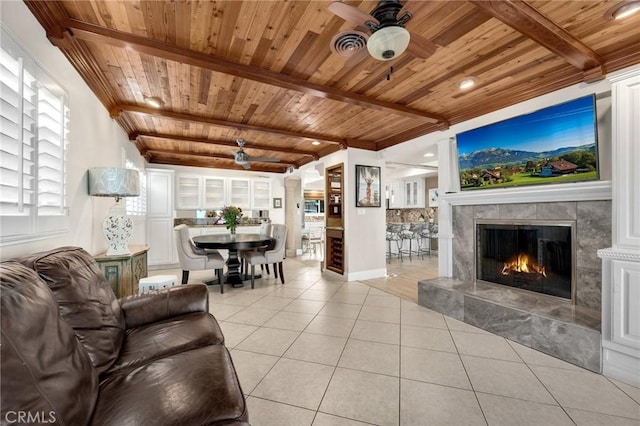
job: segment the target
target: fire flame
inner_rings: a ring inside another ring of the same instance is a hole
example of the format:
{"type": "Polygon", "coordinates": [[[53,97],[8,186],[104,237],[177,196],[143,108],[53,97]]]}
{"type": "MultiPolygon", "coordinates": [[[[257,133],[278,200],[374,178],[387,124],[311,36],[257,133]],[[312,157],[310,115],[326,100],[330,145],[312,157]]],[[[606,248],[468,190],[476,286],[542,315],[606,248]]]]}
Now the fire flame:
{"type": "Polygon", "coordinates": [[[536,273],[541,275],[547,277],[545,268],[536,264],[536,263],[529,259],[529,257],[525,254],[519,254],[516,259],[510,262],[504,264],[501,273],[503,275],[508,275],[512,272],[529,273],[536,273]]]}

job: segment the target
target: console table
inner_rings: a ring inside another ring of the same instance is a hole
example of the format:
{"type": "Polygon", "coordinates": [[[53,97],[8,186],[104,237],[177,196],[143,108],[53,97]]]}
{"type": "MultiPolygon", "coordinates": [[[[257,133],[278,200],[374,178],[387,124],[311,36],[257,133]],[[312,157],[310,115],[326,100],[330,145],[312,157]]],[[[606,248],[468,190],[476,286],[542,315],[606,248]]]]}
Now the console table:
{"type": "Polygon", "coordinates": [[[147,246],[130,246],[130,254],[107,256],[105,252],[94,257],[96,261],[104,274],[107,281],[111,286],[114,292],[118,298],[135,294],[138,292],[138,283],[141,278],[147,277],[147,246]]]}

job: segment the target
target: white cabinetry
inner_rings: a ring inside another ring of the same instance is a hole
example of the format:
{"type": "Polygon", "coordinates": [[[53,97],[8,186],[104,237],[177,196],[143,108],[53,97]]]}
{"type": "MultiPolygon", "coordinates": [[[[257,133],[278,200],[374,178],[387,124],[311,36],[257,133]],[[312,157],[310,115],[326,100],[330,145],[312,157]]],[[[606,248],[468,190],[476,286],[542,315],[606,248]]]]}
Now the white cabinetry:
{"type": "Polygon", "coordinates": [[[389,185],[389,208],[425,208],[425,182],[423,178],[419,178],[417,179],[408,179],[391,181],[389,185]]]}
{"type": "Polygon", "coordinates": [[[389,184],[389,208],[404,208],[404,188],[403,181],[398,180],[396,181],[391,181],[389,184]]]}
{"type": "Polygon", "coordinates": [[[190,210],[201,209],[218,210],[227,205],[234,205],[246,210],[252,209],[257,210],[266,210],[271,208],[271,179],[230,178],[179,174],[176,178],[175,190],[176,210],[190,210]]]}
{"type": "Polygon", "coordinates": [[[612,247],[597,251],[603,265],[602,284],[602,336],[603,374],[618,379],[640,388],[640,377],[638,373],[640,366],[640,214],[637,206],[640,205],[640,192],[637,187],[640,180],[640,170],[637,166],[637,160],[640,155],[640,128],[637,118],[640,114],[640,66],[612,77],[612,156],[613,222],[612,247]]]}
{"type": "Polygon", "coordinates": [[[405,205],[403,205],[407,208],[425,208],[425,182],[423,178],[418,178],[420,179],[406,180],[404,181],[404,185],[405,205]]]}
{"type": "Polygon", "coordinates": [[[177,263],[177,255],[174,242],[173,229],[173,218],[174,214],[173,197],[173,190],[174,174],[172,170],[156,169],[147,169],[147,211],[146,242],[149,247],[148,256],[148,266],[161,265],[168,265],[177,263]]]}
{"type": "Polygon", "coordinates": [[[229,178],[229,193],[227,198],[228,204],[239,207],[246,210],[250,209],[251,204],[250,195],[250,179],[245,179],[229,178]]]}
{"type": "Polygon", "coordinates": [[[202,207],[202,178],[198,176],[188,175],[178,175],[176,182],[176,209],[181,210],[197,209],[202,207]]]}
{"type": "Polygon", "coordinates": [[[251,187],[251,208],[254,210],[267,210],[271,208],[270,201],[271,203],[271,181],[267,179],[253,179],[251,187]]]}
{"type": "Polygon", "coordinates": [[[211,177],[202,177],[203,193],[202,207],[206,209],[220,209],[225,205],[226,191],[225,186],[226,182],[225,178],[211,177]]]}

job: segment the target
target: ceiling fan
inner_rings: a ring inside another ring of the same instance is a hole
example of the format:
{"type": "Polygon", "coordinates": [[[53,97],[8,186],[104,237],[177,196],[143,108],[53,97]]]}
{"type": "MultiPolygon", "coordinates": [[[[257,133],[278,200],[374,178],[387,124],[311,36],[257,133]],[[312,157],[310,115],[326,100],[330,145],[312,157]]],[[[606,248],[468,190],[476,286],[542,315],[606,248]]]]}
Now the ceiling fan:
{"type": "Polygon", "coordinates": [[[235,163],[241,165],[245,169],[250,169],[249,162],[253,161],[264,162],[278,162],[282,161],[278,158],[253,157],[249,157],[244,151],[243,148],[245,144],[245,140],[241,138],[235,140],[239,147],[239,151],[231,151],[234,156],[235,163]]]}
{"type": "MultiPolygon", "coordinates": [[[[408,11],[402,11],[403,7],[399,0],[381,0],[369,14],[358,8],[347,4],[341,1],[334,1],[329,5],[328,10],[346,21],[365,27],[372,33],[366,42],[367,49],[372,57],[379,60],[386,61],[396,58],[406,50],[415,56],[424,59],[435,53],[437,47],[427,39],[416,34],[410,34],[403,26],[414,16],[408,11]]],[[[341,37],[335,36],[332,43],[337,43],[336,38],[340,41],[341,37]]],[[[363,44],[360,38],[360,46],[355,46],[350,50],[355,50],[363,44]]],[[[332,50],[336,51],[332,44],[332,50]]]]}

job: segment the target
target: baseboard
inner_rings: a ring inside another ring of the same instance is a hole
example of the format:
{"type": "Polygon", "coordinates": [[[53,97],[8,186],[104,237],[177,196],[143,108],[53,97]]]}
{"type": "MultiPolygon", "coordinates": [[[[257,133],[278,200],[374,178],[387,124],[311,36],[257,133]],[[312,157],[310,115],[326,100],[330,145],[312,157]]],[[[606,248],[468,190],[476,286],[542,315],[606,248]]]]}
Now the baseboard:
{"type": "Polygon", "coordinates": [[[640,376],[638,372],[640,368],[640,359],[605,347],[603,350],[603,374],[607,376],[621,381],[636,387],[640,387],[640,376]]]}
{"type": "Polygon", "coordinates": [[[347,274],[347,281],[358,281],[371,279],[385,277],[387,272],[386,268],[381,269],[362,271],[347,274]]]}

